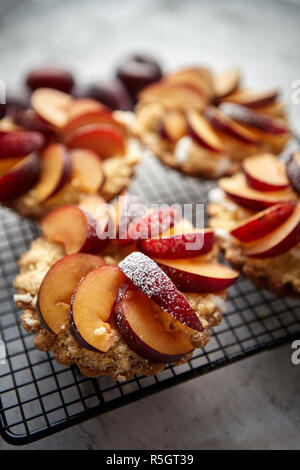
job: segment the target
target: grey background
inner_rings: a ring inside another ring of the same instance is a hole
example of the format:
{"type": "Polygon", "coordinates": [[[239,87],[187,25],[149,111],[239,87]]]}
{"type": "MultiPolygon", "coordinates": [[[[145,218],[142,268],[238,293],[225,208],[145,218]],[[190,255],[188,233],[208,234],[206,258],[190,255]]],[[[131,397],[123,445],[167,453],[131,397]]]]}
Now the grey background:
{"type": "MultiPolygon", "coordinates": [[[[277,85],[283,89],[293,127],[300,134],[300,106],[291,103],[291,83],[300,78],[300,2],[277,0],[254,1],[130,0],[112,0],[108,2],[92,0],[78,1],[37,0],[33,1],[1,0],[0,8],[0,79],[4,80],[10,90],[20,90],[23,75],[32,65],[52,62],[64,64],[72,69],[81,82],[109,75],[122,56],[131,51],[147,51],[157,56],[167,69],[191,63],[206,63],[219,70],[233,64],[242,66],[246,85],[260,88],[277,85]]],[[[138,402],[26,447],[54,449],[232,449],[300,449],[300,366],[291,365],[291,344],[278,350],[265,353],[138,402]]],[[[0,448],[12,448],[0,441],[0,448]]]]}

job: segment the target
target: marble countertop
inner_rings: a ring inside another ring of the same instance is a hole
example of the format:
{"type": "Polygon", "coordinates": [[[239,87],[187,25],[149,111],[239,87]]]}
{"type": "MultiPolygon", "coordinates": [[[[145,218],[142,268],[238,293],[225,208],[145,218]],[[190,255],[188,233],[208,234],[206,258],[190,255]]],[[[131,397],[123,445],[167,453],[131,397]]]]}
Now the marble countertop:
{"type": "MultiPolygon", "coordinates": [[[[300,134],[300,104],[293,104],[291,98],[293,81],[300,79],[300,2],[296,0],[274,0],[243,2],[236,0],[220,1],[198,0],[112,0],[108,2],[93,0],[60,2],[56,0],[14,1],[5,0],[0,4],[0,77],[10,89],[18,89],[23,74],[34,64],[42,62],[53,62],[65,64],[83,81],[107,76],[126,53],[134,51],[148,51],[159,57],[166,69],[189,63],[206,63],[218,70],[237,64],[243,68],[246,84],[262,88],[277,85],[283,90],[294,130],[300,134]]],[[[258,355],[82,424],[26,447],[34,449],[220,449],[295,449],[300,448],[300,366],[291,365],[291,344],[279,349],[258,355]]],[[[12,448],[0,440],[0,449],[12,448]]]]}

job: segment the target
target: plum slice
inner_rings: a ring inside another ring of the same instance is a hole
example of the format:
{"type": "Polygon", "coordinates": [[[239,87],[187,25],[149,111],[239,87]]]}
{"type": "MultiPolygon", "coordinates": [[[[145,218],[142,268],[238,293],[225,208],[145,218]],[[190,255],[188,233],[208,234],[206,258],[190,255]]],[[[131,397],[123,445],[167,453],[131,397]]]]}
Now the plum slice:
{"type": "MultiPolygon", "coordinates": [[[[31,154],[15,163],[14,165],[11,159],[12,166],[9,167],[7,172],[0,177],[0,200],[5,201],[9,201],[24,194],[33,187],[39,177],[41,169],[40,160],[36,153],[31,153],[31,154]]],[[[7,163],[5,159],[1,163],[7,163]]]]}
{"type": "Polygon", "coordinates": [[[247,158],[243,162],[243,170],[245,174],[248,185],[254,189],[260,191],[278,191],[287,188],[290,184],[285,171],[285,166],[278,158],[271,154],[259,154],[259,155],[247,158]]]}
{"type": "Polygon", "coordinates": [[[275,230],[261,239],[248,244],[244,249],[245,256],[262,259],[271,258],[284,254],[300,242],[300,203],[299,201],[295,209],[288,219],[275,230]]]}
{"type": "Polygon", "coordinates": [[[198,109],[202,111],[205,107],[207,103],[207,97],[196,88],[189,84],[183,83],[171,83],[166,80],[151,85],[140,92],[139,99],[143,102],[159,102],[167,109],[174,109],[183,111],[192,108],[198,109]]]}
{"type": "Polygon", "coordinates": [[[233,68],[225,71],[221,74],[215,75],[213,78],[213,84],[214,88],[215,96],[218,99],[224,98],[234,92],[239,86],[240,81],[241,77],[241,71],[237,68],[233,68]]]}
{"type": "Polygon", "coordinates": [[[148,297],[130,283],[127,282],[120,288],[114,308],[114,319],[117,327],[122,337],[131,349],[142,357],[154,362],[163,363],[167,363],[179,361],[183,357],[193,351],[193,346],[183,332],[179,331],[174,331],[166,332],[154,316],[151,309],[151,303],[148,297]]]}
{"type": "Polygon", "coordinates": [[[204,112],[206,118],[211,124],[214,128],[238,140],[247,144],[254,144],[259,141],[258,137],[252,132],[228,117],[217,108],[210,105],[204,112]]]}
{"type": "Polygon", "coordinates": [[[212,77],[210,72],[207,68],[201,67],[190,67],[181,69],[173,73],[167,75],[164,79],[164,81],[170,84],[174,84],[188,86],[198,92],[205,99],[206,104],[211,100],[213,93],[213,88],[212,77]]]}
{"type": "Polygon", "coordinates": [[[113,156],[121,156],[125,154],[125,143],[124,136],[121,131],[114,126],[107,124],[91,124],[80,128],[69,134],[65,140],[66,145],[70,148],[80,148],[92,150],[103,159],[109,158],[113,156]]]}
{"type": "Polygon", "coordinates": [[[209,252],[213,248],[214,235],[214,231],[209,229],[197,232],[173,235],[166,237],[158,237],[139,241],[138,248],[144,253],[150,257],[155,257],[167,259],[190,258],[190,257],[199,256],[209,252]]]}
{"type": "Polygon", "coordinates": [[[296,206],[296,201],[287,201],[275,205],[256,214],[252,217],[244,222],[243,222],[233,229],[230,233],[241,242],[247,243],[258,240],[272,232],[277,228],[292,214],[296,206]]]}
{"type": "Polygon", "coordinates": [[[16,157],[12,158],[0,159],[0,177],[1,177],[7,173],[13,166],[22,161],[24,157],[16,157]]]}
{"type": "Polygon", "coordinates": [[[162,137],[173,142],[175,142],[187,134],[187,124],[184,114],[176,110],[172,110],[164,114],[162,121],[160,129],[160,133],[162,137]]]}
{"type": "Polygon", "coordinates": [[[254,108],[267,105],[275,101],[278,96],[278,90],[268,90],[259,92],[255,92],[251,91],[241,90],[226,97],[225,100],[226,101],[239,104],[245,106],[252,107],[254,108]]]}
{"type": "Polygon", "coordinates": [[[235,120],[241,124],[244,124],[256,128],[261,131],[263,131],[267,134],[275,135],[276,136],[283,135],[287,135],[290,133],[288,128],[285,123],[281,120],[262,113],[255,110],[239,104],[233,103],[222,103],[220,107],[221,111],[223,112],[232,119],[235,120]]]}
{"type": "Polygon", "coordinates": [[[180,220],[180,215],[178,209],[175,207],[170,206],[162,208],[154,209],[146,215],[140,218],[137,218],[129,224],[128,229],[119,236],[119,242],[120,246],[125,246],[136,241],[155,237],[163,233],[169,229],[180,220]]]}
{"type": "Polygon", "coordinates": [[[33,131],[4,132],[0,131],[0,159],[5,158],[11,158],[23,156],[27,155],[32,152],[41,150],[45,146],[46,140],[42,133],[33,131]]]}
{"type": "Polygon", "coordinates": [[[100,352],[107,352],[113,342],[114,335],[108,322],[120,287],[126,281],[126,277],[117,266],[112,266],[106,265],[92,270],[82,278],[73,294],[70,305],[69,316],[69,321],[72,334],[78,343],[83,347],[90,350],[100,352]]]}
{"type": "Polygon", "coordinates": [[[171,260],[155,259],[156,263],[161,267],[174,283],[178,289],[186,292],[207,293],[217,292],[225,289],[229,287],[237,280],[239,273],[223,265],[203,262],[200,256],[195,258],[176,260],[171,260]]]}
{"type": "Polygon", "coordinates": [[[110,241],[107,235],[101,237],[101,233],[104,234],[107,229],[109,216],[106,210],[102,220],[97,220],[86,211],[75,205],[65,205],[51,211],[43,217],[40,223],[41,230],[46,238],[54,242],[61,243],[64,247],[67,254],[80,252],[91,253],[98,253],[104,249],[110,241]]]}
{"type": "Polygon", "coordinates": [[[72,105],[74,101],[73,97],[68,94],[54,89],[48,88],[38,88],[32,93],[31,100],[31,104],[34,111],[43,119],[50,124],[57,128],[63,127],[66,123],[69,117],[69,112],[72,105]]]}
{"type": "Polygon", "coordinates": [[[89,254],[77,253],[63,257],[58,261],[49,269],[42,282],[38,294],[37,311],[44,327],[50,332],[55,334],[59,333],[61,327],[67,323],[68,318],[68,314],[71,298],[74,291],[81,278],[91,270],[105,264],[101,257],[89,254]]]}
{"type": "MultiPolygon", "coordinates": [[[[68,115],[68,119],[71,121],[76,118],[83,115],[90,113],[88,112],[103,111],[108,111],[108,108],[103,104],[98,101],[91,98],[87,98],[86,97],[82,98],[78,98],[73,100],[69,109],[68,115]]],[[[61,133],[62,129],[60,129],[61,133]]]]}
{"type": "Polygon", "coordinates": [[[15,124],[26,129],[26,130],[35,131],[41,132],[46,138],[53,134],[53,130],[52,126],[35,113],[32,109],[27,109],[17,108],[10,113],[10,114],[15,124]]]}
{"type": "Polygon", "coordinates": [[[77,115],[69,119],[63,128],[60,129],[60,134],[62,137],[64,139],[73,132],[82,127],[94,124],[108,124],[117,129],[123,134],[125,135],[125,131],[124,127],[113,118],[112,113],[108,110],[104,108],[98,109],[92,109],[77,115]]]}
{"type": "Polygon", "coordinates": [[[128,278],[146,295],[174,318],[190,328],[199,331],[204,330],[195,312],[185,298],[166,274],[153,260],[140,252],[133,252],[119,263],[119,267],[128,278]]]}
{"type": "Polygon", "coordinates": [[[84,149],[76,149],[71,151],[72,171],[71,177],[79,188],[83,191],[89,193],[94,193],[100,191],[105,181],[105,176],[102,165],[101,161],[96,153],[90,150],[84,149]]]}
{"type": "Polygon", "coordinates": [[[202,115],[196,110],[190,110],[187,116],[188,130],[190,135],[195,142],[211,151],[220,153],[224,151],[224,147],[221,140],[218,135],[209,123],[206,118],[202,115]]]}
{"type": "Polygon", "coordinates": [[[35,196],[38,202],[43,202],[51,196],[57,193],[70,179],[72,169],[71,158],[68,149],[63,144],[53,143],[46,147],[42,154],[41,154],[42,170],[41,176],[38,183],[35,187],[35,196]]]}
{"type": "Polygon", "coordinates": [[[229,178],[221,178],[219,181],[219,186],[231,199],[239,205],[248,209],[256,211],[260,211],[280,202],[295,200],[295,193],[289,188],[278,191],[271,192],[266,192],[258,191],[248,186],[245,176],[241,173],[229,178]]]}

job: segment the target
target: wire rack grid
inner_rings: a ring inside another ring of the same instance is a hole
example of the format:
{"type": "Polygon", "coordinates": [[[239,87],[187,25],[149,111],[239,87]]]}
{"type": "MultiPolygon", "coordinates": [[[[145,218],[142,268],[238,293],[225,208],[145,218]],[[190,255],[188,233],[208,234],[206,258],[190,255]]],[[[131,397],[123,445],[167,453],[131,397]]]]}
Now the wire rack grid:
{"type": "MultiPolygon", "coordinates": [[[[210,341],[206,347],[196,351],[189,362],[181,366],[169,366],[157,376],[145,377],[138,375],[126,382],[114,382],[108,378],[90,379],[80,374],[76,367],[64,367],[56,363],[51,354],[38,351],[33,346],[33,335],[25,332],[20,325],[20,313],[14,306],[12,281],[17,273],[17,260],[39,233],[36,225],[20,218],[9,210],[0,209],[0,324],[2,339],[7,354],[6,363],[0,363],[0,426],[2,438],[13,444],[26,444],[83,421],[213,370],[259,352],[291,341],[300,336],[300,305],[296,300],[278,298],[267,291],[256,289],[252,283],[242,278],[230,289],[226,313],[220,326],[213,329],[210,341]]],[[[131,185],[131,191],[141,197],[144,202],[161,203],[205,203],[208,190],[213,187],[214,183],[188,178],[164,167],[151,155],[147,154],[138,170],[137,176],[131,185]]]]}

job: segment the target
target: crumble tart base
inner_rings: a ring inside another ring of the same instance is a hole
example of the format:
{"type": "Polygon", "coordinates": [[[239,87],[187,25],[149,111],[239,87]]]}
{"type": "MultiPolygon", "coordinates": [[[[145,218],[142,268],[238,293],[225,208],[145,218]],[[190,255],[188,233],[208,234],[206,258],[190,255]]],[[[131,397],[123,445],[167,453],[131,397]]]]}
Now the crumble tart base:
{"type": "MultiPolygon", "coordinates": [[[[137,139],[132,135],[132,128],[134,120],[133,114],[119,111],[113,115],[117,120],[125,125],[128,131],[129,136],[127,142],[125,156],[116,156],[102,160],[102,165],[105,178],[104,183],[97,194],[101,196],[108,202],[118,195],[129,186],[131,179],[135,173],[135,168],[141,159],[141,147],[137,139]]],[[[76,179],[72,179],[70,182],[65,184],[62,189],[53,196],[41,203],[37,202],[35,194],[34,188],[22,196],[14,200],[6,205],[24,217],[39,219],[51,210],[65,204],[79,204],[87,197],[87,193],[82,191],[79,187],[76,179]]]]}
{"type": "MultiPolygon", "coordinates": [[[[53,243],[43,238],[38,238],[31,245],[30,249],[20,257],[19,264],[20,272],[13,283],[16,290],[15,301],[18,308],[22,309],[21,323],[26,331],[31,331],[35,333],[34,344],[36,348],[42,351],[52,351],[57,362],[66,365],[76,364],[82,373],[88,376],[95,377],[102,375],[108,375],[114,380],[127,380],[135,374],[153,375],[164,369],[166,364],[154,363],[141,357],[129,348],[118,332],[113,329],[115,339],[113,344],[107,353],[94,352],[83,348],[76,342],[69,329],[69,325],[65,324],[57,335],[52,334],[43,327],[35,310],[38,291],[41,283],[49,268],[65,254],[63,248],[60,244],[53,243]]],[[[152,303],[153,313],[167,331],[177,328],[183,329],[196,349],[205,346],[209,340],[209,329],[220,323],[225,306],[226,292],[222,291],[215,294],[207,294],[203,295],[191,293],[183,293],[196,312],[204,328],[202,332],[196,332],[186,327],[161,310],[156,304],[152,303]]],[[[134,249],[128,247],[123,250],[117,249],[113,241],[108,250],[102,256],[107,263],[116,264],[134,249]]],[[[217,261],[218,252],[217,247],[208,254],[206,260],[217,261]]],[[[189,360],[192,354],[187,354],[178,364],[184,363],[189,360]]]]}
{"type": "MultiPolygon", "coordinates": [[[[265,288],[270,290],[279,296],[289,296],[300,297],[300,251],[298,247],[295,248],[282,255],[262,260],[253,258],[246,257],[243,253],[242,245],[230,235],[230,231],[241,222],[245,221],[255,213],[245,209],[231,202],[227,208],[224,204],[213,203],[208,205],[208,212],[210,216],[209,226],[216,229],[216,233],[219,243],[225,254],[225,258],[231,265],[254,283],[258,288],[265,288]]],[[[228,202],[225,197],[225,203],[228,202]]]]}
{"type": "Polygon", "coordinates": [[[259,144],[246,144],[219,131],[220,137],[226,149],[226,153],[219,153],[208,150],[194,142],[189,136],[183,137],[183,139],[189,138],[190,142],[187,150],[181,156],[177,150],[179,141],[175,144],[161,137],[159,131],[162,117],[165,112],[164,107],[157,103],[146,104],[140,103],[136,109],[136,117],[135,132],[142,142],[165,165],[191,176],[214,179],[222,176],[233,175],[241,169],[242,161],[247,157],[259,153],[270,152],[278,155],[284,148],[289,138],[285,136],[271,136],[261,132],[262,140],[259,144]]]}

